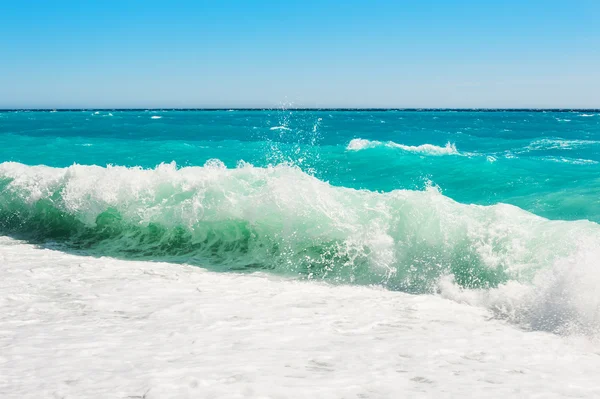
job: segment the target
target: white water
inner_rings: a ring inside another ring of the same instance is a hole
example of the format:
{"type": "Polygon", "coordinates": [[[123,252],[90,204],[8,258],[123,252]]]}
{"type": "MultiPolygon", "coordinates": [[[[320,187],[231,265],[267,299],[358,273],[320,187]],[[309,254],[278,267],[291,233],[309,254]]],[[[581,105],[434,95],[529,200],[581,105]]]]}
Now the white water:
{"type": "Polygon", "coordinates": [[[163,164],[154,169],[73,165],[68,168],[33,167],[15,163],[0,163],[0,176],[11,181],[0,194],[0,203],[18,217],[7,217],[7,228],[17,232],[32,231],[51,241],[57,236],[43,231],[67,231],[76,236],[82,224],[91,232],[84,244],[89,247],[94,236],[102,255],[125,256],[135,250],[153,254],[151,259],[182,261],[208,267],[213,259],[222,271],[234,266],[258,265],[284,275],[319,279],[324,277],[317,265],[331,274],[329,280],[362,284],[384,284],[387,288],[424,293],[437,292],[447,298],[484,308],[519,326],[566,335],[600,336],[600,297],[597,286],[600,276],[600,230],[598,224],[585,221],[554,221],[535,216],[511,205],[477,206],[457,203],[433,188],[422,191],[399,190],[389,193],[362,191],[332,186],[291,167],[256,168],[246,164],[236,169],[227,169],[216,159],[203,167],[177,168],[175,164],[163,164]],[[192,255],[182,260],[175,255],[189,250],[184,244],[164,254],[155,243],[169,239],[167,232],[157,238],[138,229],[153,223],[163,226],[185,226],[190,233],[185,242],[201,242],[210,236],[212,245],[199,246],[192,255]],[[118,222],[125,227],[134,226],[139,230],[119,230],[111,236],[93,230],[107,208],[119,212],[118,222]],[[244,244],[245,230],[239,226],[251,226],[249,245],[244,244]],[[69,217],[56,218],[53,208],[69,217]],[[281,250],[266,251],[274,242],[281,250]],[[496,272],[505,274],[506,278],[495,280],[496,272]],[[306,270],[301,268],[303,261],[308,263],[306,270]],[[243,222],[232,227],[231,221],[243,222]],[[309,252],[317,246],[321,251],[309,252]],[[144,238],[135,240],[135,233],[144,238]]]}
{"type": "Polygon", "coordinates": [[[0,397],[5,398],[259,398],[533,397],[600,397],[600,348],[590,341],[575,342],[550,333],[522,331],[507,323],[492,319],[485,309],[429,295],[413,295],[359,286],[334,286],[312,282],[301,282],[260,275],[217,274],[194,267],[160,263],[123,261],[106,258],[83,257],[37,247],[0,236],[0,397]]]}
{"type": "Polygon", "coordinates": [[[417,153],[425,155],[455,155],[459,154],[454,144],[448,143],[443,147],[430,144],[424,144],[416,146],[412,146],[396,143],[392,141],[384,142],[370,140],[358,138],[350,141],[350,142],[346,148],[347,150],[356,151],[384,146],[390,148],[394,148],[409,152],[417,153]]]}

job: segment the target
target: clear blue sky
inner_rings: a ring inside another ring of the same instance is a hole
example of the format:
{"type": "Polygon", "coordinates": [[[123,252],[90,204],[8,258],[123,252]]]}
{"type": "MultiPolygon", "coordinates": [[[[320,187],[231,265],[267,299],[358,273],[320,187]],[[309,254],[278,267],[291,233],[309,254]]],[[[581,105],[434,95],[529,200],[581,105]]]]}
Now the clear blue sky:
{"type": "Polygon", "coordinates": [[[0,107],[216,107],[257,106],[358,107],[600,107],[600,0],[531,0],[329,1],[271,1],[267,0],[245,1],[99,1],[19,1],[4,2],[0,11],[0,107]]]}

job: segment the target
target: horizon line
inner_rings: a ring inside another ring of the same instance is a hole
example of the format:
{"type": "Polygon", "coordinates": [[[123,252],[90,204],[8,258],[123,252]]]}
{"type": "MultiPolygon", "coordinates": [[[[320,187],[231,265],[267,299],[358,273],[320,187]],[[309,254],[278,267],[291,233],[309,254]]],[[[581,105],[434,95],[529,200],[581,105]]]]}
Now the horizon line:
{"type": "Polygon", "coordinates": [[[418,112],[437,111],[476,112],[504,112],[508,111],[513,112],[551,111],[556,112],[583,112],[587,111],[600,112],[600,108],[568,108],[563,107],[541,108],[520,107],[510,108],[500,108],[496,107],[492,108],[466,108],[428,107],[196,107],[185,107],[181,108],[173,107],[152,107],[148,108],[124,107],[101,108],[89,107],[72,107],[67,108],[0,108],[0,112],[17,112],[21,111],[30,112],[59,112],[82,111],[397,111],[418,112]]]}

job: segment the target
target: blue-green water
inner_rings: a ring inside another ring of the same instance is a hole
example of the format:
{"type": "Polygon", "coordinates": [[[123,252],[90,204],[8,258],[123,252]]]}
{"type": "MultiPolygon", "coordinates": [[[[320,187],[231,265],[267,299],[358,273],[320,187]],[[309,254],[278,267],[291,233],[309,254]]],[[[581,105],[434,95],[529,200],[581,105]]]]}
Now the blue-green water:
{"type": "Polygon", "coordinates": [[[543,112],[539,111],[311,111],[289,110],[247,111],[82,111],[62,112],[0,112],[0,233],[97,255],[190,263],[218,270],[271,270],[278,273],[359,283],[381,283],[391,288],[412,291],[429,290],[441,275],[451,275],[464,287],[495,286],[513,279],[524,281],[558,261],[581,254],[581,249],[600,245],[600,111],[543,112]]]}

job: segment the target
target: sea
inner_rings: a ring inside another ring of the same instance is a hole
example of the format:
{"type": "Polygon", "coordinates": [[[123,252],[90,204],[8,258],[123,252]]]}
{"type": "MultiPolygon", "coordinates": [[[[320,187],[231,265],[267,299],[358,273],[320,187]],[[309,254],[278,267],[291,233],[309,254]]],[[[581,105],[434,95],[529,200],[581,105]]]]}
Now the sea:
{"type": "Polygon", "coordinates": [[[162,398],[166,397],[357,398],[440,397],[600,397],[600,114],[600,110],[275,109],[165,110],[0,110],[0,393],[2,397],[97,397],[162,398]]]}

